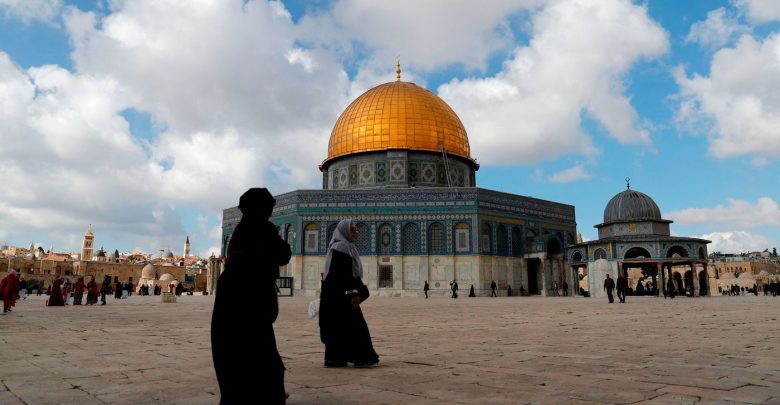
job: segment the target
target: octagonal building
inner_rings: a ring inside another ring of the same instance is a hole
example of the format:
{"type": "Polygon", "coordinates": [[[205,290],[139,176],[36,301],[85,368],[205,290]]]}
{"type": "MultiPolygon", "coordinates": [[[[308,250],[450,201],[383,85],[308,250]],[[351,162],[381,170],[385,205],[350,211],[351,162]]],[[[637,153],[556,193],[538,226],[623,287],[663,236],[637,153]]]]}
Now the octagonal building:
{"type": "MultiPolygon", "coordinates": [[[[320,286],[329,241],[338,222],[345,217],[354,218],[358,229],[357,244],[365,270],[364,281],[373,293],[384,295],[419,295],[427,279],[433,294],[448,294],[450,281],[457,280],[462,292],[473,285],[478,295],[489,295],[491,281],[497,281],[500,293],[552,295],[564,279],[574,286],[575,274],[565,269],[563,252],[566,246],[573,243],[576,227],[574,206],[476,187],[476,176],[479,166],[472,157],[467,131],[455,112],[435,94],[413,83],[400,81],[400,67],[397,81],[376,86],[355,99],[338,118],[331,133],[327,155],[319,167],[322,173],[322,190],[298,190],[275,196],[277,203],[271,219],[293,250],[292,260],[281,272],[283,276],[292,277],[294,294],[315,295],[320,286]]],[[[230,236],[242,215],[236,206],[223,212],[222,257],[226,251],[230,236]]]]}

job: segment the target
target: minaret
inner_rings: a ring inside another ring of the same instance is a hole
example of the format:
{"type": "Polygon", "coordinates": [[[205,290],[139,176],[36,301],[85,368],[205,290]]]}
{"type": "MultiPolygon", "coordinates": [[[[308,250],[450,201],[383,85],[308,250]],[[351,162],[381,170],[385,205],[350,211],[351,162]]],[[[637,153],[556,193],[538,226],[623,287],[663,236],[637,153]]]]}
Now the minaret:
{"type": "Polygon", "coordinates": [[[184,244],[184,248],[183,257],[185,259],[190,256],[190,243],[188,235],[187,234],[186,240],[184,244]]]}
{"type": "Polygon", "coordinates": [[[82,251],[81,258],[82,261],[88,261],[92,260],[93,256],[93,250],[94,234],[92,228],[90,224],[84,236],[82,247],[82,251]]]}

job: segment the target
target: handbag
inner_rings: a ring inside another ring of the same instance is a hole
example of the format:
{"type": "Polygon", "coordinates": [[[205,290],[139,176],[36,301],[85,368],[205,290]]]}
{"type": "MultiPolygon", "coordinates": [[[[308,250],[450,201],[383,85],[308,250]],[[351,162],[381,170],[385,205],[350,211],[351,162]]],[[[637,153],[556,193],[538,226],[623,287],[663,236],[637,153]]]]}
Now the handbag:
{"type": "Polygon", "coordinates": [[[308,315],[310,319],[313,318],[318,315],[319,311],[320,303],[320,299],[315,299],[310,302],[308,308],[308,315]]]}

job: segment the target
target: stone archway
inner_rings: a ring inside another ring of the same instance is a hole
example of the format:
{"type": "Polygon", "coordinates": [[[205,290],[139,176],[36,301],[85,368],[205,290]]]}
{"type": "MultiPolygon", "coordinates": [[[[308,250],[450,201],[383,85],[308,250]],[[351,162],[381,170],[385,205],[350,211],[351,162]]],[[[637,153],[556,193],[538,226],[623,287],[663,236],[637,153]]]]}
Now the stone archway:
{"type": "Polygon", "coordinates": [[[650,258],[651,258],[651,256],[649,252],[645,249],[640,247],[631,247],[624,255],[624,259],[650,258]]]}

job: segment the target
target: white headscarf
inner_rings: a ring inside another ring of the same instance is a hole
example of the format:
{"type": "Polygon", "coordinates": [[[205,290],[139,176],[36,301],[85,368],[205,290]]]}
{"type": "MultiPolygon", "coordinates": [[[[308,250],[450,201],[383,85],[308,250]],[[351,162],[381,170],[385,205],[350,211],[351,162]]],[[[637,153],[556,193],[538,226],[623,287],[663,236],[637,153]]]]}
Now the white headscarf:
{"type": "Polygon", "coordinates": [[[363,270],[362,265],[357,248],[352,239],[350,230],[353,222],[350,217],[339,222],[335,230],[329,243],[324,272],[323,277],[327,278],[334,250],[347,254],[352,257],[352,275],[358,278],[362,278],[363,274],[363,270]]]}
{"type": "Polygon", "coordinates": [[[17,271],[15,269],[11,269],[9,273],[15,276],[17,275],[17,271]]]}

